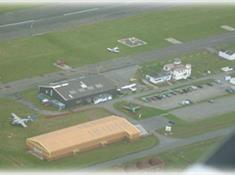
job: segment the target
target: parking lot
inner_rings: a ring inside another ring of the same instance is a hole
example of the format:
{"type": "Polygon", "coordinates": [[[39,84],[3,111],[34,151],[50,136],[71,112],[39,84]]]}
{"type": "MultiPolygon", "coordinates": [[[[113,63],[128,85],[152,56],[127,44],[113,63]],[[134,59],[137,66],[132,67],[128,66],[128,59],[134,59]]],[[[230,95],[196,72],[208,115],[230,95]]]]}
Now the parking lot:
{"type": "Polygon", "coordinates": [[[142,100],[148,103],[153,104],[157,107],[161,109],[167,110],[182,106],[182,102],[187,99],[188,100],[192,101],[192,103],[214,98],[220,96],[225,95],[226,93],[223,84],[218,84],[214,82],[212,83],[208,83],[202,84],[195,86],[195,85],[183,87],[181,88],[167,91],[160,94],[156,94],[146,97],[142,98],[142,100]]]}
{"type": "Polygon", "coordinates": [[[235,96],[233,95],[234,96],[230,96],[217,99],[214,100],[214,103],[211,103],[205,102],[182,108],[181,108],[171,111],[171,113],[175,115],[184,120],[190,121],[194,121],[207,118],[208,117],[212,117],[235,111],[234,105],[235,103],[235,96]]]}

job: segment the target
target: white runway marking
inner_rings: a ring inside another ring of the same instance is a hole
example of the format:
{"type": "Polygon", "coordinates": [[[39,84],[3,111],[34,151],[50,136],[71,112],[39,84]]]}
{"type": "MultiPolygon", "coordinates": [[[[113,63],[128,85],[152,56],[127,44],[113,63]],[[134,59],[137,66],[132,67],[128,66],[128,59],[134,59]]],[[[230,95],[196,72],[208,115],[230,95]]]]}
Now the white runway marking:
{"type": "Polygon", "coordinates": [[[222,25],[221,28],[228,31],[235,31],[235,29],[233,27],[226,25],[222,25]]]}
{"type": "Polygon", "coordinates": [[[98,10],[100,8],[91,8],[93,9],[89,9],[78,11],[67,13],[64,14],[64,16],[72,15],[84,13],[98,10]]]}
{"type": "Polygon", "coordinates": [[[15,23],[6,24],[0,25],[0,28],[12,26],[20,25],[30,23],[32,23],[36,20],[26,20],[28,21],[24,21],[15,23]]]}
{"type": "MultiPolygon", "coordinates": [[[[28,20],[14,23],[4,24],[0,25],[0,28],[8,27],[13,26],[21,25],[30,23],[33,23],[40,20],[44,20],[44,18],[42,18],[41,19],[33,20],[28,20]]],[[[100,8],[91,8],[93,9],[89,9],[78,11],[72,12],[63,14],[62,16],[66,16],[78,14],[89,12],[98,10],[100,8]]],[[[32,28],[32,24],[31,24],[30,28],[32,28]]],[[[45,18],[45,19],[49,19],[47,18],[45,18]]],[[[60,16],[55,16],[58,17],[60,16]]]]}
{"type": "Polygon", "coordinates": [[[45,32],[41,33],[37,33],[31,35],[33,36],[40,36],[46,34],[45,32]]]}
{"type": "Polygon", "coordinates": [[[166,38],[165,40],[173,44],[182,44],[182,42],[174,38],[170,37],[171,38],[166,38]]]}

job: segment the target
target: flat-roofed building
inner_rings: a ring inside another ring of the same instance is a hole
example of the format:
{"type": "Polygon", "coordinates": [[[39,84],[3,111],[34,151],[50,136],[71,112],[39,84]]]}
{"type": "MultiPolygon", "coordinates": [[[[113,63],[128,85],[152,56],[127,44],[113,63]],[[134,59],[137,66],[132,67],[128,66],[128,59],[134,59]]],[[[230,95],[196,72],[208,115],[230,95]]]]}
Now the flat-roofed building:
{"type": "Polygon", "coordinates": [[[26,144],[29,151],[34,155],[42,159],[50,160],[54,160],[62,157],[86,151],[105,145],[125,139],[132,141],[138,139],[141,135],[141,131],[124,118],[116,116],[110,116],[104,118],[73,126],[55,131],[30,138],[26,139],[26,144]]]}
{"type": "Polygon", "coordinates": [[[172,76],[170,72],[164,71],[163,71],[158,74],[147,74],[145,77],[148,81],[154,84],[163,83],[171,80],[172,76]]]}
{"type": "Polygon", "coordinates": [[[83,76],[75,78],[48,84],[49,85],[40,85],[39,88],[39,94],[43,94],[62,103],[67,107],[69,107],[73,106],[77,104],[85,103],[89,103],[93,102],[93,99],[98,96],[103,94],[106,95],[106,94],[115,95],[117,92],[117,87],[112,81],[101,75],[89,75],[87,76],[83,76]]]}
{"type": "Polygon", "coordinates": [[[225,59],[230,60],[235,60],[235,53],[233,51],[227,50],[220,50],[218,53],[219,56],[225,59]]]}

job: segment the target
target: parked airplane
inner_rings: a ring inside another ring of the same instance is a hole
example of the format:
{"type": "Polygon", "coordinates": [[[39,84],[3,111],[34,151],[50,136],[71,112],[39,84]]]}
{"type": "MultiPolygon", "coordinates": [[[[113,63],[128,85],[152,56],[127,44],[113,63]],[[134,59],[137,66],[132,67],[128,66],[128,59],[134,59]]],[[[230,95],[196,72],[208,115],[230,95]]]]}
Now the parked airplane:
{"type": "Polygon", "coordinates": [[[139,111],[141,107],[139,105],[131,104],[133,103],[128,103],[128,104],[123,106],[123,108],[133,113],[137,113],[138,109],[139,111]]]}
{"type": "Polygon", "coordinates": [[[123,90],[128,89],[134,92],[137,90],[137,89],[136,85],[137,87],[136,83],[132,83],[134,84],[131,84],[123,86],[119,89],[116,90],[120,91],[123,90]]]}
{"type": "Polygon", "coordinates": [[[119,53],[120,52],[119,47],[115,46],[117,47],[111,48],[107,48],[107,50],[113,53],[119,53]]]}
{"type": "Polygon", "coordinates": [[[26,118],[21,118],[14,113],[11,113],[12,119],[12,125],[20,125],[25,128],[26,127],[27,127],[26,123],[31,122],[35,120],[35,116],[29,116],[26,118]]]}

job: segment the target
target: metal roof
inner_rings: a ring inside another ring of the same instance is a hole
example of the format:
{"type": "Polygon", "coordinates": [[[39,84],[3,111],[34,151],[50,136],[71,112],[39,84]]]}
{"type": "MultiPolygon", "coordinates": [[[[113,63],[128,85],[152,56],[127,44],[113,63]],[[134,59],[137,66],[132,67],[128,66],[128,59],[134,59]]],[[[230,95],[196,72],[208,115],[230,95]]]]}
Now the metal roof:
{"type": "Polygon", "coordinates": [[[41,87],[47,87],[52,88],[66,101],[75,99],[88,96],[95,94],[97,94],[111,90],[116,89],[115,85],[112,81],[101,75],[89,75],[87,76],[83,76],[76,78],[53,83],[48,84],[50,85],[42,86],[38,86],[41,87]]]}
{"type": "Polygon", "coordinates": [[[49,153],[51,153],[69,148],[76,146],[76,147],[83,146],[92,142],[100,142],[103,140],[107,140],[112,139],[115,135],[120,134],[128,136],[133,136],[141,134],[139,129],[138,129],[127,120],[124,118],[112,115],[112,116],[106,117],[96,120],[73,126],[55,131],[45,134],[26,139],[28,143],[29,142],[36,143],[41,146],[49,153]]]}

